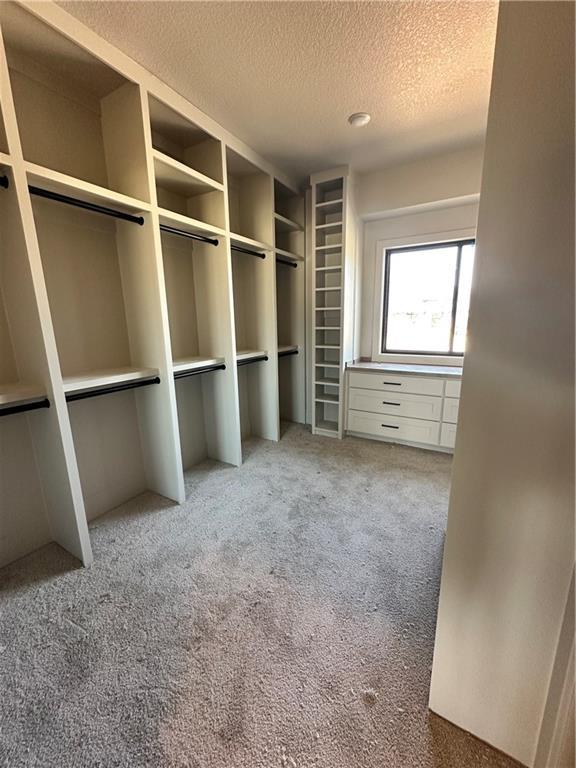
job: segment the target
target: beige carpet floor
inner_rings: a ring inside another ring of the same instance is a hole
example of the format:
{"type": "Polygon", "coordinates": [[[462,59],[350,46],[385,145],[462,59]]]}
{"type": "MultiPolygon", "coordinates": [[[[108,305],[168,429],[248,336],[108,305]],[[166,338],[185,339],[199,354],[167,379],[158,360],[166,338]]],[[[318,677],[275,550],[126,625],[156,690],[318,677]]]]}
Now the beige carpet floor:
{"type": "Polygon", "coordinates": [[[96,561],[91,569],[82,569],[54,544],[0,571],[0,765],[12,768],[156,767],[167,768],[511,768],[517,764],[428,712],[427,701],[451,461],[446,455],[355,439],[339,441],[311,436],[303,427],[289,426],[279,444],[250,440],[246,445],[244,466],[233,468],[208,462],[187,474],[187,502],[181,507],[148,493],[93,522],[92,535],[96,561]]]}

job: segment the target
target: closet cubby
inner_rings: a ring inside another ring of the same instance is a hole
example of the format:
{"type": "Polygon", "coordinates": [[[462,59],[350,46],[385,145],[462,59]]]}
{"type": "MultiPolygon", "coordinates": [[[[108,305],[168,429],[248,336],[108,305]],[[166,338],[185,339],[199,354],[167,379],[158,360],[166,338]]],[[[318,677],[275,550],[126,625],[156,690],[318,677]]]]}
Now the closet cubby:
{"type": "Polygon", "coordinates": [[[295,258],[303,258],[305,245],[304,222],[304,200],[302,196],[294,193],[275,179],[274,188],[274,223],[276,252],[282,255],[295,258]]]}
{"type": "Polygon", "coordinates": [[[55,539],[87,563],[92,560],[85,519],[76,514],[57,409],[54,402],[39,312],[15,183],[11,168],[4,166],[0,168],[1,184],[0,195],[0,565],[7,563],[55,539]]]}
{"type": "Polygon", "coordinates": [[[91,519],[147,489],[178,499],[178,475],[171,448],[166,381],[159,378],[164,356],[154,326],[161,321],[158,300],[153,288],[153,241],[150,214],[146,214],[143,225],[76,208],[62,203],[32,196],[33,208],[65,396],[67,400],[87,515],[91,519]],[[169,473],[162,470],[167,458],[174,464],[169,473]]]}
{"type": "Polygon", "coordinates": [[[148,202],[149,196],[146,169],[144,129],[139,87],[76,44],[13,3],[3,3],[0,14],[15,107],[24,159],[32,164],[148,202]]]}
{"type": "Polygon", "coordinates": [[[223,229],[225,225],[225,199],[223,182],[222,146],[220,141],[212,137],[197,126],[158,100],[150,97],[149,105],[157,202],[160,207],[187,217],[209,226],[223,229]]]}
{"type": "Polygon", "coordinates": [[[239,430],[234,428],[238,421],[233,369],[235,362],[232,345],[231,297],[228,292],[227,267],[227,251],[225,239],[219,240],[217,245],[191,241],[173,234],[162,233],[162,252],[177,405],[181,454],[184,469],[189,470],[196,464],[208,458],[234,464],[240,464],[239,430]]]}
{"type": "Polygon", "coordinates": [[[319,182],[316,187],[315,204],[316,208],[321,210],[329,208],[338,204],[343,205],[343,195],[344,185],[343,178],[337,178],[323,182],[319,182]]]}
{"type": "Polygon", "coordinates": [[[241,433],[242,440],[252,435],[274,440],[279,440],[277,335],[274,279],[275,267],[272,255],[268,252],[261,252],[262,258],[253,254],[234,250],[234,246],[238,242],[232,239],[232,267],[235,329],[241,433]]]}
{"type": "Polygon", "coordinates": [[[276,262],[276,289],[279,397],[280,420],[305,423],[305,314],[304,301],[305,265],[303,261],[296,262],[277,257],[276,262]]]}
{"type": "Polygon", "coordinates": [[[227,148],[226,157],[230,230],[233,236],[239,236],[236,241],[259,247],[270,248],[274,238],[273,183],[272,177],[255,166],[243,157],[227,148]]]}

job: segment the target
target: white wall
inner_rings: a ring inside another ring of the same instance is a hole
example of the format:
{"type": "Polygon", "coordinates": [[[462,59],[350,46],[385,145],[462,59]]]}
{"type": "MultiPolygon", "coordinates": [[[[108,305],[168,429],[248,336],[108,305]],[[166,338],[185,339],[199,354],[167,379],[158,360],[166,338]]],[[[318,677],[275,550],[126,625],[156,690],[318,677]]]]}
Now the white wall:
{"type": "Polygon", "coordinates": [[[476,263],[445,550],[430,701],[431,709],[531,767],[534,763],[557,654],[574,560],[573,346],[574,338],[574,155],[574,4],[549,2],[503,2],[500,8],[479,215],[476,263]]]}
{"type": "Polygon", "coordinates": [[[377,252],[381,250],[378,242],[385,241],[387,245],[404,245],[416,237],[421,243],[433,241],[439,237],[454,238],[469,236],[470,231],[475,229],[477,219],[478,203],[445,207],[414,213],[409,211],[401,215],[369,221],[364,224],[363,242],[362,281],[360,312],[361,333],[360,357],[371,357],[374,317],[374,294],[380,290],[375,281],[377,252]]]}
{"type": "Polygon", "coordinates": [[[468,196],[478,194],[480,187],[484,145],[473,146],[419,159],[412,162],[369,173],[360,174],[357,179],[357,203],[358,213],[361,218],[376,218],[394,211],[400,213],[406,208],[444,201],[444,205],[450,205],[450,201],[461,201],[468,196]]]}

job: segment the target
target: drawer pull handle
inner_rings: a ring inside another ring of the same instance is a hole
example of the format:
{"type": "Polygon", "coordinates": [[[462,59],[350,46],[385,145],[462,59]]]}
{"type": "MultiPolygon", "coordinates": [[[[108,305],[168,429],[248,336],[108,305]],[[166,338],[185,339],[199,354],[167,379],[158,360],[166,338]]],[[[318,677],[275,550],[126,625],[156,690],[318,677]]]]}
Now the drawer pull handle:
{"type": "Polygon", "coordinates": [[[402,382],[390,382],[384,381],[383,383],[384,385],[395,386],[402,386],[402,382]]]}
{"type": "Polygon", "coordinates": [[[398,406],[398,407],[402,404],[400,403],[396,403],[388,401],[382,401],[382,404],[394,406],[398,406]]]}
{"type": "Polygon", "coordinates": [[[389,425],[385,424],[381,424],[381,427],[386,428],[399,429],[399,426],[389,425]]]}

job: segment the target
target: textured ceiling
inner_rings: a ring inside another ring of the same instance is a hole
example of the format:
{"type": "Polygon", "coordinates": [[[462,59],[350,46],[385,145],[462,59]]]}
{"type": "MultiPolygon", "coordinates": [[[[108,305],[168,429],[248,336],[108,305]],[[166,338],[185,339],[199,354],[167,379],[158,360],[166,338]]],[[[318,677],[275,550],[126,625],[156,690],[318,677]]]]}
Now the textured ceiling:
{"type": "Polygon", "coordinates": [[[264,156],[300,177],[317,170],[348,162],[362,171],[383,167],[419,156],[483,140],[486,120],[498,3],[479,0],[386,2],[102,2],[65,1],[58,4],[145,67],[264,156]],[[346,117],[354,111],[369,111],[373,121],[364,129],[351,129],[346,117]]]}

